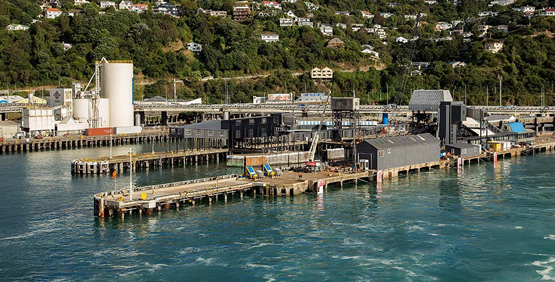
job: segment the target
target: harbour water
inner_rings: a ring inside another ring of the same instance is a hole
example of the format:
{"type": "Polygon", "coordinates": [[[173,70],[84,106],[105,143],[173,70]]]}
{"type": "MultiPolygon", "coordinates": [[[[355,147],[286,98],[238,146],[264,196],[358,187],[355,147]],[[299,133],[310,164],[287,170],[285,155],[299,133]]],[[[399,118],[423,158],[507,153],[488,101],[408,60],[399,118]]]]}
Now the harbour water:
{"type": "MultiPolygon", "coordinates": [[[[111,189],[116,181],[107,175],[82,177],[71,175],[69,168],[71,159],[110,154],[108,148],[88,149],[2,155],[0,163],[1,180],[0,189],[0,280],[114,281],[342,281],[365,280],[390,281],[532,281],[555,279],[555,180],[552,170],[555,153],[501,160],[495,168],[492,163],[468,166],[461,170],[438,170],[387,180],[379,188],[375,183],[332,187],[322,196],[308,194],[287,198],[248,197],[193,207],[187,206],[178,211],[168,211],[150,216],[101,219],[93,217],[92,194],[111,189]]],[[[212,164],[136,173],[135,185],[145,185],[236,172],[236,168],[212,164]]],[[[128,177],[124,174],[117,177],[118,185],[127,185],[128,177]]],[[[152,148],[148,144],[134,146],[136,151],[148,151],[152,148]]],[[[113,154],[125,154],[129,147],[116,147],[113,154]]],[[[165,150],[168,145],[160,144],[155,150],[165,150]]]]}

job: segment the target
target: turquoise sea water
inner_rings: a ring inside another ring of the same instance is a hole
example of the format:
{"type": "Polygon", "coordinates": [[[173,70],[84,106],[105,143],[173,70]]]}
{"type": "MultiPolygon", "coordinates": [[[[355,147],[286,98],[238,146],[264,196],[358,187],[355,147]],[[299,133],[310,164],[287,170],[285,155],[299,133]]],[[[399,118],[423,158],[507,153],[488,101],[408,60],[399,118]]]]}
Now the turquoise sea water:
{"type": "MultiPolygon", "coordinates": [[[[496,168],[491,164],[466,166],[463,170],[436,170],[385,181],[380,188],[375,183],[332,187],[321,197],[309,194],[288,198],[247,197],[214,204],[189,207],[150,216],[100,220],[92,217],[92,195],[100,191],[113,189],[114,181],[108,176],[75,177],[69,173],[70,161],[78,157],[109,154],[107,148],[0,155],[0,281],[93,281],[368,281],[534,281],[555,279],[555,179],[553,172],[555,154],[543,154],[500,161],[496,168]]],[[[201,165],[138,173],[135,184],[143,185],[235,172],[223,165],[201,165]]],[[[128,147],[116,147],[115,154],[124,154],[128,147]]],[[[136,145],[136,150],[150,150],[150,145],[136,145]]],[[[120,175],[118,181],[127,182],[127,175],[120,175]]]]}

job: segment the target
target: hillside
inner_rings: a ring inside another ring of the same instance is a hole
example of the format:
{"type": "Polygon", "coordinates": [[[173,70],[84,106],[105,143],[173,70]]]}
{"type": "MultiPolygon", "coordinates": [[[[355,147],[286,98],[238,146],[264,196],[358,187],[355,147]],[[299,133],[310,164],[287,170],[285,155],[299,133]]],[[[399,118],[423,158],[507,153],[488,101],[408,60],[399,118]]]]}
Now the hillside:
{"type": "MultiPolygon", "coordinates": [[[[464,99],[464,90],[469,104],[485,104],[486,89],[493,93],[499,85],[499,76],[503,77],[503,104],[538,104],[541,88],[545,89],[548,103],[554,104],[552,86],[555,79],[555,44],[551,35],[555,28],[555,16],[541,16],[540,8],[555,6],[554,0],[549,1],[487,6],[489,2],[473,0],[456,3],[445,1],[332,1],[294,2],[248,2],[251,13],[244,21],[233,20],[234,7],[244,5],[233,1],[170,1],[180,10],[178,17],[156,12],[156,4],[150,1],[148,10],[140,13],[112,7],[101,9],[99,1],[76,6],[72,0],[42,2],[29,0],[0,0],[0,88],[29,87],[60,83],[69,86],[72,80],[88,81],[94,70],[94,62],[104,57],[110,60],[134,60],[135,76],[155,83],[137,87],[136,99],[171,93],[173,77],[183,79],[177,91],[180,98],[204,97],[205,101],[218,103],[224,100],[225,86],[222,80],[201,81],[203,77],[261,76],[257,78],[230,80],[228,87],[233,102],[249,102],[253,95],[276,92],[332,91],[336,95],[351,95],[353,89],[366,103],[385,103],[387,89],[396,103],[407,102],[412,89],[427,88],[445,88],[455,92],[456,99],[464,99]],[[328,66],[335,71],[333,82],[319,83],[311,79],[309,73],[312,68],[328,66]],[[60,9],[60,17],[45,20],[41,6],[45,9],[53,5],[60,9]],[[514,9],[531,4],[538,9],[533,16],[514,9]],[[187,50],[187,43],[201,43],[202,51],[192,52],[187,50]],[[504,43],[496,54],[486,48],[494,42],[504,43]],[[270,36],[278,42],[263,42],[261,35],[270,36]],[[226,12],[227,16],[211,16],[210,11],[226,12]],[[332,38],[339,38],[340,45],[329,46],[332,38]],[[16,25],[24,25],[20,30],[13,30],[16,25]]],[[[499,103],[495,95],[490,95],[490,104],[499,103]]]]}

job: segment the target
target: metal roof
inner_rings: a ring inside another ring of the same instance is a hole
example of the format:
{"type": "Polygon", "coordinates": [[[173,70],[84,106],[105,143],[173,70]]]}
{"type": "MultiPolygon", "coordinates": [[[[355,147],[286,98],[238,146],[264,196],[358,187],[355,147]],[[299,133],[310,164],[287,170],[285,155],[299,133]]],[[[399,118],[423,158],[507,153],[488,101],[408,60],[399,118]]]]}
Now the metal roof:
{"type": "Polygon", "coordinates": [[[400,136],[384,138],[380,138],[365,140],[368,144],[377,149],[386,149],[390,148],[410,146],[424,144],[439,144],[439,140],[433,136],[427,133],[424,134],[400,136]]]}
{"type": "Polygon", "coordinates": [[[214,121],[210,121],[204,122],[191,124],[182,126],[177,126],[173,128],[195,129],[201,129],[218,130],[222,130],[222,121],[220,120],[212,120],[214,121]]]}
{"type": "Polygon", "coordinates": [[[511,122],[513,123],[509,123],[509,124],[511,131],[516,133],[525,132],[525,130],[524,125],[520,122],[511,122]]]}
{"type": "Polygon", "coordinates": [[[452,97],[449,90],[414,90],[411,96],[409,104],[409,110],[414,111],[438,111],[441,102],[446,101],[453,101],[452,97]]]}

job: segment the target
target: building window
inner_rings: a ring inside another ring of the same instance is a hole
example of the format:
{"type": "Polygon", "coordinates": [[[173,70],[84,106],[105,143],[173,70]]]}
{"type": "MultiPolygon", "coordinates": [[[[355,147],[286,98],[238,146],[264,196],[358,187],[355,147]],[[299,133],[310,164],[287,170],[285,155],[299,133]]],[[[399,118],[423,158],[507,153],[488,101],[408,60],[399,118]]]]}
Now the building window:
{"type": "Polygon", "coordinates": [[[385,151],[382,150],[378,151],[379,158],[380,157],[384,157],[384,152],[385,151]]]}
{"type": "Polygon", "coordinates": [[[249,119],[249,125],[254,125],[255,123],[254,119],[249,119]]]}
{"type": "Polygon", "coordinates": [[[191,136],[190,135],[192,134],[192,130],[190,129],[186,129],[185,131],[185,135],[191,136]]]}
{"type": "Polygon", "coordinates": [[[235,125],[238,127],[242,126],[241,125],[241,120],[237,120],[235,125]]]}
{"type": "Polygon", "coordinates": [[[202,130],[200,129],[196,129],[195,132],[196,135],[198,136],[202,135],[202,130]]]}
{"type": "Polygon", "coordinates": [[[239,129],[238,128],[235,132],[235,138],[241,138],[241,130],[239,129]]]}
{"type": "Polygon", "coordinates": [[[248,136],[246,137],[253,137],[254,135],[254,129],[249,129],[248,136]]]}
{"type": "Polygon", "coordinates": [[[387,154],[391,154],[391,149],[387,149],[387,154]]]}
{"type": "Polygon", "coordinates": [[[214,130],[208,130],[208,136],[214,136],[214,130]]]}
{"type": "Polygon", "coordinates": [[[267,123],[267,119],[266,118],[262,118],[264,119],[261,119],[261,124],[264,125],[267,123]]]}

